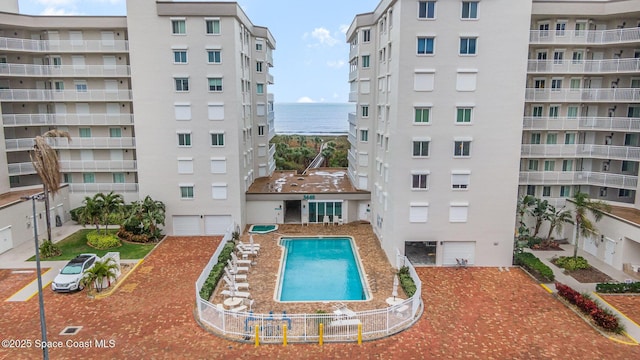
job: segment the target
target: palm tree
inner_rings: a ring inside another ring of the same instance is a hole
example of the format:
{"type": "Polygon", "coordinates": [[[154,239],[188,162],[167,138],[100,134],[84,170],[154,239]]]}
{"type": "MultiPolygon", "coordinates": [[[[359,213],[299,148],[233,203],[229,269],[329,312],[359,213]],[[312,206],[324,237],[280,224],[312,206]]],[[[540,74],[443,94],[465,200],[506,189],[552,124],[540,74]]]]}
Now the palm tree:
{"type": "Polygon", "coordinates": [[[596,223],[601,219],[605,212],[609,212],[611,209],[610,205],[598,200],[591,200],[587,194],[579,191],[573,195],[574,208],[573,212],[576,229],[575,234],[573,258],[576,260],[580,234],[584,237],[590,236],[593,233],[597,233],[597,229],[592,221],[588,217],[588,212],[592,215],[596,223]]]}
{"type": "Polygon", "coordinates": [[[132,208],[129,217],[125,223],[130,230],[139,229],[140,233],[148,235],[151,238],[157,238],[162,234],[159,225],[165,226],[165,218],[166,208],[164,202],[153,200],[150,196],[146,196],[144,200],[132,203],[132,208]]]}
{"type": "Polygon", "coordinates": [[[542,200],[538,198],[534,198],[534,206],[529,210],[529,214],[535,218],[535,222],[534,231],[532,237],[536,237],[539,231],[543,221],[545,218],[549,204],[547,200],[542,200]]]}
{"type": "Polygon", "coordinates": [[[115,279],[119,266],[113,258],[107,258],[102,260],[97,260],[92,268],[88,270],[84,275],[82,281],[83,285],[87,286],[93,284],[94,288],[99,292],[103,290],[103,283],[106,278],[109,282],[109,287],[111,278],[115,279]]]}
{"type": "Polygon", "coordinates": [[[46,132],[40,136],[36,136],[34,140],[33,152],[29,154],[35,169],[43,184],[44,197],[47,232],[47,241],[52,241],[51,232],[50,210],[49,199],[49,193],[54,196],[58,193],[60,186],[60,165],[57,152],[50,146],[47,139],[57,137],[64,137],[71,141],[71,138],[68,132],[53,129],[46,132]]]}
{"type": "Polygon", "coordinates": [[[101,193],[96,194],[94,198],[96,202],[100,203],[100,217],[105,227],[104,234],[106,235],[108,230],[109,220],[109,215],[113,213],[116,214],[121,213],[123,210],[124,201],[122,196],[111,191],[111,192],[107,194],[101,193]]]}
{"type": "Polygon", "coordinates": [[[574,224],[571,211],[563,207],[557,210],[554,206],[550,205],[546,217],[550,224],[549,230],[547,235],[546,242],[550,242],[551,236],[555,228],[557,235],[561,234],[563,227],[564,223],[574,224]]]}
{"type": "Polygon", "coordinates": [[[324,157],[325,161],[325,166],[328,167],[329,165],[329,160],[331,156],[332,156],[334,152],[334,148],[327,146],[322,150],[321,155],[324,157]]]}
{"type": "Polygon", "coordinates": [[[313,139],[314,145],[316,152],[319,150],[319,147],[322,142],[322,140],[319,136],[315,136],[313,139]]]}
{"type": "Polygon", "coordinates": [[[518,229],[518,234],[521,236],[528,235],[529,230],[524,221],[524,216],[528,213],[529,209],[535,202],[535,198],[530,195],[526,195],[518,199],[517,210],[519,226],[518,229]]]}
{"type": "Polygon", "coordinates": [[[98,202],[96,198],[98,194],[93,197],[86,196],[84,200],[83,199],[84,206],[78,215],[79,222],[83,225],[90,224],[95,226],[97,232],[99,229],[100,219],[102,212],[101,207],[102,203],[98,202]]]}

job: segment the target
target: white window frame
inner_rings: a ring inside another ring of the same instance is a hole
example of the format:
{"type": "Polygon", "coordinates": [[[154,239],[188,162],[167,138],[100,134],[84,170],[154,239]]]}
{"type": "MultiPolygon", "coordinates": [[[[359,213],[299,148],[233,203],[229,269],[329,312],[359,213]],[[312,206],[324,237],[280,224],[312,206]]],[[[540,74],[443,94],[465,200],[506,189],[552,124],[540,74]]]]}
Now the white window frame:
{"type": "Polygon", "coordinates": [[[171,25],[171,34],[175,36],[182,36],[186,35],[187,31],[186,24],[186,18],[172,18],[170,19],[171,25]],[[175,25],[179,23],[183,23],[183,29],[178,28],[176,33],[176,27],[175,25]]]}
{"type": "Polygon", "coordinates": [[[194,172],[194,167],[193,158],[191,157],[179,157],[178,159],[177,157],[178,167],[178,174],[193,174],[194,172]]]}
{"type": "Polygon", "coordinates": [[[225,132],[223,131],[210,131],[210,146],[213,147],[225,147],[226,145],[225,132]],[[220,138],[219,137],[221,134],[222,138],[222,145],[214,145],[213,142],[213,137],[214,135],[218,136],[217,140],[218,142],[220,138]]]}
{"type": "Polygon", "coordinates": [[[429,203],[421,203],[413,202],[409,204],[409,223],[428,223],[428,217],[429,203]]]}
{"type": "Polygon", "coordinates": [[[188,76],[175,76],[173,77],[174,81],[174,91],[176,92],[185,93],[190,91],[190,81],[188,76]],[[185,88],[185,83],[186,85],[186,91],[185,88]]]}
{"type": "Polygon", "coordinates": [[[473,140],[470,138],[454,138],[454,148],[453,157],[456,158],[467,158],[471,157],[471,147],[473,140]],[[464,155],[464,144],[468,142],[468,153],[464,155]],[[457,148],[461,146],[462,145],[461,153],[457,156],[456,153],[457,148]]]}
{"type": "Polygon", "coordinates": [[[177,146],[180,147],[188,148],[193,146],[192,141],[192,132],[189,130],[179,130],[176,132],[177,136],[177,146]],[[181,139],[181,135],[183,135],[183,139],[185,139],[185,145],[180,145],[181,139]],[[186,145],[186,142],[187,138],[189,143],[190,144],[186,145]]]}
{"type": "Polygon", "coordinates": [[[411,171],[411,180],[410,187],[412,191],[425,191],[429,190],[430,171],[426,170],[422,171],[411,171]],[[416,180],[418,180],[418,187],[416,187],[416,180]],[[424,181],[422,181],[422,177],[424,177],[424,181]]]}
{"type": "Polygon", "coordinates": [[[469,190],[471,177],[471,171],[467,170],[453,170],[451,173],[451,189],[455,191],[465,191],[469,190]]]}
{"type": "Polygon", "coordinates": [[[211,157],[210,160],[210,172],[213,174],[226,174],[227,172],[227,159],[224,157],[211,157]]]}
{"type": "Polygon", "coordinates": [[[185,200],[193,200],[195,197],[195,187],[193,183],[181,183],[183,184],[179,184],[180,198],[180,199],[185,200]],[[187,194],[185,197],[182,190],[184,189],[188,191],[188,189],[191,189],[191,195],[187,194]]]}
{"type": "Polygon", "coordinates": [[[469,202],[451,202],[449,209],[449,223],[466,223],[468,220],[468,216],[469,202]]]}
{"type": "Polygon", "coordinates": [[[228,185],[225,183],[212,183],[211,187],[212,189],[212,199],[215,200],[224,200],[228,199],[228,185]]]}
{"type": "Polygon", "coordinates": [[[221,26],[222,24],[220,18],[206,18],[204,19],[205,23],[205,34],[210,36],[215,35],[220,35],[221,33],[221,26]],[[214,23],[217,22],[218,24],[218,32],[215,32],[215,28],[214,23]],[[209,24],[211,21],[212,27],[211,32],[209,32],[209,24]]]}

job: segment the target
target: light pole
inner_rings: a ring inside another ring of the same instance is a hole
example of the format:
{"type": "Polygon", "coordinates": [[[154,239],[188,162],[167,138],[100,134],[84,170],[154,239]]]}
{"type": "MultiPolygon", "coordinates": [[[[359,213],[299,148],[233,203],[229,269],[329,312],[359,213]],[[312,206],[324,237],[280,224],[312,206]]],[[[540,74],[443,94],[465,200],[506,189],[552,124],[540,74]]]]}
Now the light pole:
{"type": "Polygon", "coordinates": [[[36,200],[40,201],[44,200],[44,193],[34,195],[21,197],[22,200],[32,200],[33,222],[34,234],[36,263],[37,271],[37,277],[39,304],[40,323],[41,327],[43,359],[49,360],[49,357],[47,343],[47,337],[44,305],[42,283],[40,262],[38,238],[36,211],[36,200]]]}

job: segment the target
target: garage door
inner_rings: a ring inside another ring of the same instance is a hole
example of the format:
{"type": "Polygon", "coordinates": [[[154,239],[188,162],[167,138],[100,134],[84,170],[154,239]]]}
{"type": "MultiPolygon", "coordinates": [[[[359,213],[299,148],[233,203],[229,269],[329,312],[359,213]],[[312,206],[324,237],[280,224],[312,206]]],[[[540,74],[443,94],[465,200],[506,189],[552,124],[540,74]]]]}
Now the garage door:
{"type": "Polygon", "coordinates": [[[200,217],[196,215],[194,216],[185,216],[173,215],[173,235],[179,236],[192,235],[201,235],[200,224],[200,217]]]}
{"type": "Polygon", "coordinates": [[[594,256],[597,256],[598,248],[593,236],[591,236],[584,238],[584,244],[583,242],[584,250],[586,252],[594,256]]]}
{"type": "Polygon", "coordinates": [[[205,218],[205,235],[224,235],[227,229],[232,223],[232,215],[206,215],[205,218]]]}
{"type": "Polygon", "coordinates": [[[2,253],[9,250],[13,248],[12,234],[11,230],[11,226],[8,226],[0,230],[0,253],[2,253]]]}
{"type": "Polygon", "coordinates": [[[443,265],[448,266],[457,265],[456,258],[461,259],[465,259],[468,261],[468,265],[473,265],[475,261],[475,242],[445,242],[443,249],[443,265]]]}

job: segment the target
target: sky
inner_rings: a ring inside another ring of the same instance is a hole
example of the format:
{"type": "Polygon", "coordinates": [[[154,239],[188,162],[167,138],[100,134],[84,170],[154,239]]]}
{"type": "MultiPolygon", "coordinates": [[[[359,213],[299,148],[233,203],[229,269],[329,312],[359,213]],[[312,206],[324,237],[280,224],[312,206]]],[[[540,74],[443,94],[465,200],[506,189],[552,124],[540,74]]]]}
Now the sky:
{"type": "MultiPolygon", "coordinates": [[[[320,1],[298,0],[237,0],[254,25],[268,27],[276,41],[276,49],[273,54],[274,66],[270,71],[274,77],[274,85],[269,88],[277,103],[307,102],[347,103],[349,90],[348,79],[349,66],[348,62],[349,46],[346,42],[345,33],[356,14],[373,11],[380,0],[324,0],[320,1]]],[[[125,0],[19,0],[19,13],[33,15],[126,15],[126,7],[125,0]]]]}

